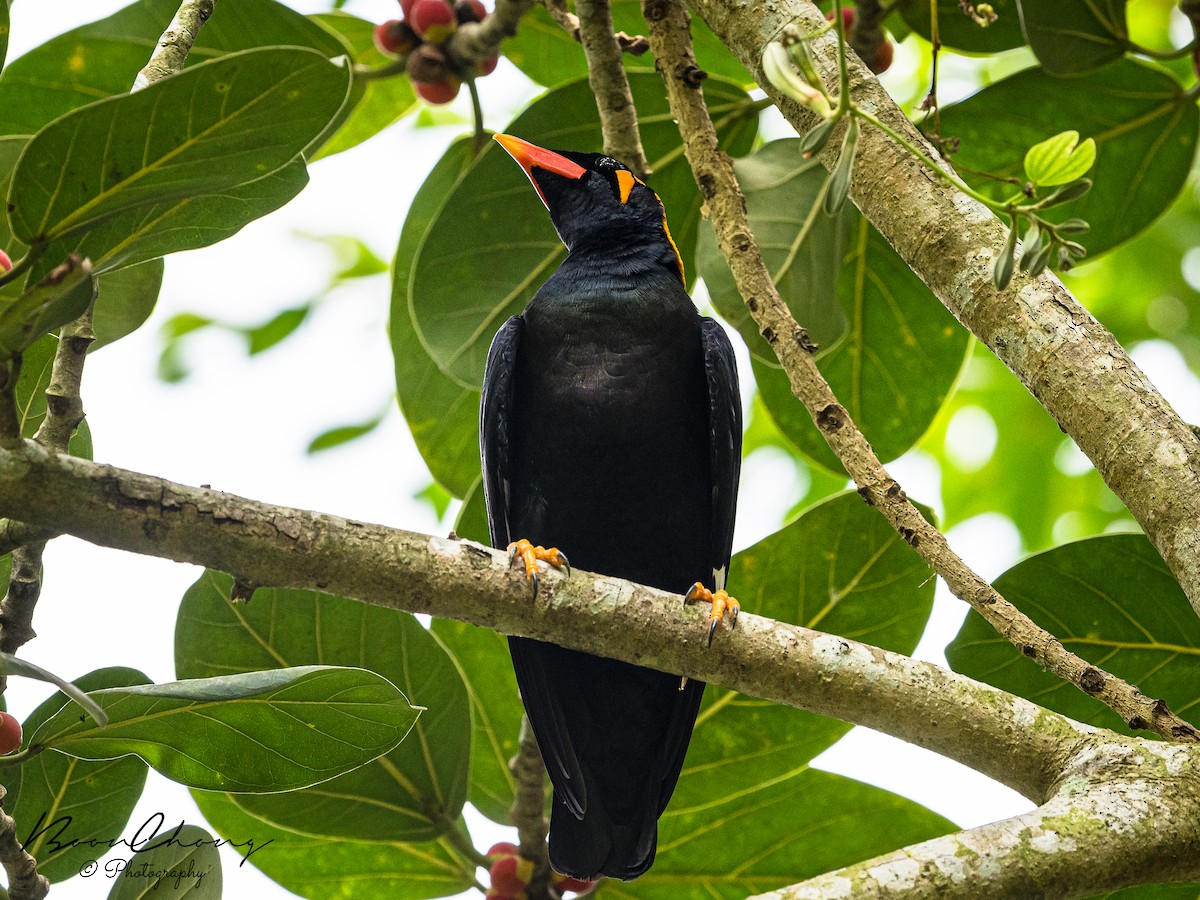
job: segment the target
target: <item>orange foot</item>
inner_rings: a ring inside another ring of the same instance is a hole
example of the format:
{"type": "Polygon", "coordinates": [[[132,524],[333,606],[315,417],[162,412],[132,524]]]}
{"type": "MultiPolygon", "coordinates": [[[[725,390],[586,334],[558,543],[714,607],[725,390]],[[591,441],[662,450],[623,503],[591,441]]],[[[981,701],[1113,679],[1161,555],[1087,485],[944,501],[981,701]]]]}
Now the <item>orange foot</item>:
{"type": "Polygon", "coordinates": [[[526,539],[521,539],[510,544],[507,549],[510,555],[510,565],[520,558],[523,562],[527,578],[531,582],[533,599],[536,600],[538,594],[539,580],[537,561],[541,560],[549,563],[556,568],[565,568],[565,573],[568,577],[571,571],[569,562],[565,554],[555,548],[546,549],[541,546],[536,546],[526,539]]]}
{"type": "Polygon", "coordinates": [[[693,600],[700,600],[711,603],[712,607],[709,619],[708,640],[708,646],[711,647],[717,624],[722,621],[727,611],[730,615],[730,627],[735,626],[740,610],[740,603],[723,590],[713,592],[708,589],[700,582],[696,582],[683,597],[685,605],[693,600]]]}

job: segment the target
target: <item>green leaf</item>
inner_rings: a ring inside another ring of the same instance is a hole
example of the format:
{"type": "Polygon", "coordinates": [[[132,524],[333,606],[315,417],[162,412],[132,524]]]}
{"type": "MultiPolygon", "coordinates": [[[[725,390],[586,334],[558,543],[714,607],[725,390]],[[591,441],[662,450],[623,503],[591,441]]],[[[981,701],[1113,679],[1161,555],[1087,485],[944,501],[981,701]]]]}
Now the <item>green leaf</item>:
{"type": "Polygon", "coordinates": [[[394,358],[398,401],[419,451],[434,478],[454,495],[463,497],[480,475],[478,424],[481,397],[479,387],[468,388],[444,374],[422,345],[411,316],[410,278],[414,259],[428,229],[442,205],[474,160],[472,137],[462,137],[451,145],[423,182],[410,205],[393,263],[389,336],[394,358]]]}
{"type": "Polygon", "coordinates": [[[1200,110],[1172,75],[1149,63],[1124,58],[1094,72],[1067,80],[1054,78],[1038,68],[1022,71],[987,87],[963,101],[942,109],[942,135],[959,137],[962,143],[954,162],[970,185],[996,199],[1008,200],[1013,188],[969,173],[971,169],[1019,179],[1026,149],[1063,129],[1065,124],[1096,143],[1097,158],[1092,176],[1096,186],[1081,200],[1047,213],[1046,218],[1055,221],[1080,216],[1093,226],[1082,242],[1092,257],[1134,236],[1161,215],[1179,195],[1191,168],[1200,122],[1200,110]]]}
{"type": "Polygon", "coordinates": [[[98,290],[93,315],[93,329],[97,338],[88,350],[92,352],[133,332],[147,320],[156,305],[164,273],[164,263],[160,258],[101,275],[98,280],[98,290]]]}
{"type": "Polygon", "coordinates": [[[109,98],[74,111],[52,122],[31,139],[18,162],[9,194],[9,218],[14,234],[26,243],[47,242],[91,227],[120,212],[169,200],[215,193],[262,178],[290,163],[326,126],[345,101],[349,81],[348,68],[331,64],[315,50],[276,48],[235,53],[191,68],[134,94],[109,98]]]}
{"type": "Polygon", "coordinates": [[[1128,35],[1125,17],[1126,0],[1017,0],[1022,27],[1027,40],[1043,69],[1053,76],[1068,76],[1088,72],[1123,56],[1128,46],[1128,35]]]}
{"type": "Polygon", "coordinates": [[[379,675],[360,669],[309,666],[93,692],[92,697],[109,714],[109,725],[102,730],[81,719],[79,707],[70,703],[38,729],[29,740],[80,759],[111,759],[134,753],[171,780],[209,790],[260,791],[291,791],[325,781],[368,762],[391,749],[409,732],[419,713],[394,686],[379,675]]]}
{"type": "Polygon", "coordinates": [[[857,118],[851,118],[845,132],[839,157],[829,177],[829,186],[824,199],[824,210],[827,216],[835,216],[842,208],[849,195],[855,158],[859,127],[857,118]]]}
{"type": "MultiPolygon", "coordinates": [[[[880,235],[857,211],[847,207],[850,237],[838,281],[838,294],[850,324],[841,340],[818,351],[817,364],[848,411],[882,460],[895,459],[911,447],[926,432],[951,390],[971,339],[880,235]]],[[[752,358],[752,367],[764,403],[782,432],[808,457],[835,472],[842,468],[802,405],[793,397],[788,379],[778,364],[752,358]]]]}
{"type": "Polygon", "coordinates": [[[223,877],[219,854],[213,837],[208,831],[196,825],[182,824],[173,830],[156,832],[115,879],[107,900],[143,900],[147,897],[162,898],[186,898],[190,900],[221,900],[223,877]]]}
{"type": "MultiPolygon", "coordinates": [[[[1063,643],[1068,650],[1133,684],[1150,697],[1164,699],[1178,715],[1195,720],[1195,708],[1200,702],[1200,625],[1180,587],[1147,539],[1141,535],[1109,535],[1066,544],[1026,559],[997,578],[995,585],[1000,593],[1063,643]]],[[[1087,723],[1131,733],[1120,717],[1067,682],[1047,673],[1000,636],[973,611],[945,653],[954,670],[1026,697],[1042,705],[1087,723]]]]}
{"type": "MultiPolygon", "coordinates": [[[[819,210],[818,199],[827,174],[816,161],[801,159],[801,139],[772,140],[749,156],[734,161],[734,169],[746,197],[750,226],[757,239],[769,272],[793,315],[820,347],[831,347],[843,337],[848,327],[846,312],[837,297],[837,279],[846,250],[848,218],[831,219],[819,210]]],[[[757,359],[777,365],[776,357],[747,310],[710,227],[702,228],[697,253],[697,267],[707,286],[712,303],[724,319],[738,330],[757,359]]]]}
{"type": "MultiPolygon", "coordinates": [[[[0,76],[0,134],[32,134],[60,115],[104,97],[128,93],[135,78],[178,9],[178,0],[140,0],[104,19],[74,29],[56,37],[12,62],[0,76]]],[[[283,45],[310,47],[331,58],[346,52],[337,37],[275,0],[239,0],[234,4],[226,4],[206,23],[188,57],[189,66],[235,51],[283,45]]]]}
{"type": "MultiPolygon", "coordinates": [[[[358,101],[347,119],[311,159],[315,161],[356,146],[421,107],[406,76],[366,81],[362,98],[358,101]]],[[[355,64],[376,68],[393,61],[393,57],[385,56],[375,46],[373,36],[375,24],[341,12],[311,15],[313,21],[332,32],[353,49],[352,59],[355,64]]]]}
{"type": "MultiPolygon", "coordinates": [[[[120,211],[81,233],[73,234],[51,244],[41,262],[48,265],[72,252],[91,259],[95,271],[104,273],[130,266],[174,252],[208,246],[232,236],[248,223],[281,207],[294,197],[307,185],[309,178],[303,158],[298,158],[264,177],[214,193],[179,198],[120,211]]],[[[34,266],[34,275],[40,271],[40,266],[34,266]]]]}
{"type": "Polygon", "coordinates": [[[511,825],[510,812],[514,791],[514,780],[507,763],[517,754],[521,719],[524,713],[518,694],[506,637],[491,630],[451,620],[434,619],[431,629],[458,664],[470,699],[473,733],[468,800],[484,815],[502,825],[511,825]]]}
{"type": "Polygon", "coordinates": [[[22,351],[44,335],[77,318],[85,311],[92,300],[95,282],[89,262],[73,257],[64,264],[53,270],[14,300],[0,307],[0,356],[10,357],[22,351]]]}
{"type": "Polygon", "coordinates": [[[1028,180],[1041,187],[1050,187],[1067,184],[1085,176],[1094,163],[1096,156],[1095,141],[1090,138],[1080,143],[1078,131],[1065,131],[1031,147],[1025,156],[1024,167],[1028,180]]]}
{"type": "MultiPolygon", "coordinates": [[[[808,768],[804,763],[795,763],[785,780],[765,781],[749,792],[731,788],[729,775],[758,765],[754,757],[722,756],[707,762],[702,775],[709,793],[707,801],[693,805],[682,802],[678,792],[660,820],[658,854],[654,867],[631,887],[605,881],[602,895],[641,900],[731,900],[767,891],[956,830],[954,824],[910,800],[846,777],[808,768]],[[713,800],[713,786],[719,786],[722,795],[713,800]]],[[[689,751],[687,769],[700,768],[689,751]]]]}
{"type": "Polygon", "coordinates": [[[247,340],[249,355],[255,355],[274,346],[294,333],[307,318],[312,309],[312,304],[304,304],[299,306],[281,311],[262,324],[248,328],[240,329],[247,340]]]}
{"type": "Polygon", "coordinates": [[[33,663],[8,653],[0,652],[0,674],[20,676],[53,684],[60,688],[61,692],[76,702],[102,727],[107,724],[107,716],[103,710],[84,693],[91,688],[81,688],[53,673],[33,663]]]}
{"type": "MultiPolygon", "coordinates": [[[[519,33],[504,42],[501,49],[505,56],[534,81],[547,87],[553,87],[588,76],[586,62],[580,43],[552,19],[539,4],[522,16],[519,33]]],[[[700,67],[709,74],[723,77],[748,86],[754,81],[737,59],[698,17],[693,17],[691,25],[694,52],[700,67]]],[[[639,0],[612,0],[611,9],[615,30],[634,35],[645,34],[646,28],[639,0]]],[[[624,54],[622,58],[628,71],[654,72],[654,56],[648,52],[641,56],[624,54]]]]}
{"type": "Polygon", "coordinates": [[[328,430],[318,435],[311,440],[306,449],[307,453],[312,454],[343,445],[362,437],[376,429],[381,423],[384,417],[379,415],[360,423],[340,426],[328,430]]]}
{"type": "Polygon", "coordinates": [[[223,673],[314,662],[361,667],[379,673],[405,692],[413,703],[426,708],[408,740],[372,763],[306,792],[275,798],[239,794],[235,801],[249,813],[289,830],[339,839],[420,841],[441,835],[459,815],[467,794],[471,727],[467,691],[452,659],[412,615],[339,598],[301,590],[259,589],[250,604],[230,604],[230,577],[207,571],[184,595],[176,627],[176,670],[181,677],[202,677],[223,673]]]}
{"type": "Polygon", "coordinates": [[[459,893],[471,888],[476,864],[463,860],[446,837],[427,843],[406,843],[393,839],[388,842],[366,843],[298,835],[251,816],[232,802],[231,795],[199,791],[191,792],[204,817],[246,860],[289,891],[312,900],[422,900],[459,893]]]}
{"type": "MultiPolygon", "coordinates": [[[[422,344],[444,372],[467,388],[477,389],[481,382],[487,350],[494,334],[509,315],[519,313],[536,290],[566,256],[538,196],[523,173],[499,146],[489,144],[444,201],[419,248],[409,280],[410,311],[422,344]]],[[[682,153],[680,136],[656,73],[630,73],[631,90],[639,111],[643,144],[654,174],[649,182],[661,198],[690,278],[702,199],[682,153]]],[[[585,80],[552,89],[510,124],[509,130],[545,147],[561,149],[597,149],[603,144],[591,88],[585,80]]],[[[757,115],[747,95],[733,83],[712,76],[705,81],[705,96],[724,150],[737,157],[748,150],[757,129],[757,115]]]]}
{"type": "Polygon", "coordinates": [[[482,476],[479,476],[467,492],[455,522],[454,530],[460,537],[490,546],[490,532],[482,483],[482,476]]]}
{"type": "MultiPolygon", "coordinates": [[[[17,823],[18,837],[27,851],[37,859],[39,872],[55,883],[77,876],[82,865],[98,855],[97,848],[86,842],[92,840],[105,841],[120,837],[143,790],[148,769],[141,760],[131,757],[99,761],[85,761],[52,751],[41,752],[16,767],[14,780],[8,781],[9,793],[4,806],[17,823]]],[[[140,671],[124,668],[107,668],[88,673],[77,680],[77,688],[88,691],[149,683],[149,679],[140,671]]],[[[31,735],[68,703],[68,696],[58,691],[36,708],[22,725],[26,735],[31,735]]]]}
{"type": "MultiPolygon", "coordinates": [[[[1022,46],[1025,42],[1021,29],[1016,0],[991,0],[991,4],[997,14],[997,20],[984,28],[963,13],[959,0],[937,0],[939,38],[944,46],[963,52],[978,54],[992,54],[1022,46]]],[[[928,42],[931,35],[930,0],[916,0],[901,5],[899,13],[905,24],[928,42]]]]}
{"type": "Polygon", "coordinates": [[[993,266],[993,280],[995,287],[999,290],[1004,290],[1010,283],[1014,268],[1014,262],[1017,239],[1017,226],[1015,221],[1010,223],[1003,246],[994,259],[993,266]]]}

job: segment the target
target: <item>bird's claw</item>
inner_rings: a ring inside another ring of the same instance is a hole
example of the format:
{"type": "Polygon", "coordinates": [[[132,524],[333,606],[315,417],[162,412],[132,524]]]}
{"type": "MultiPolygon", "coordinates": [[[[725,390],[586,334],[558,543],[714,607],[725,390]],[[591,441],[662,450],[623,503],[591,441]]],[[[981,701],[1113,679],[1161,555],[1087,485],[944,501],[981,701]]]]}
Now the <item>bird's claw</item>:
{"type": "Polygon", "coordinates": [[[538,561],[544,561],[557,568],[563,568],[568,578],[571,572],[570,565],[565,554],[553,547],[548,549],[534,545],[526,539],[521,539],[510,544],[507,549],[510,557],[510,568],[518,559],[522,561],[528,581],[531,583],[533,600],[537,599],[539,587],[538,561]]]}
{"type": "Polygon", "coordinates": [[[694,600],[702,600],[712,604],[712,610],[710,614],[707,641],[707,646],[711,647],[717,625],[721,622],[727,612],[729,613],[730,627],[735,626],[740,612],[740,603],[723,590],[709,591],[701,582],[695,582],[684,596],[683,601],[685,605],[694,600]]]}

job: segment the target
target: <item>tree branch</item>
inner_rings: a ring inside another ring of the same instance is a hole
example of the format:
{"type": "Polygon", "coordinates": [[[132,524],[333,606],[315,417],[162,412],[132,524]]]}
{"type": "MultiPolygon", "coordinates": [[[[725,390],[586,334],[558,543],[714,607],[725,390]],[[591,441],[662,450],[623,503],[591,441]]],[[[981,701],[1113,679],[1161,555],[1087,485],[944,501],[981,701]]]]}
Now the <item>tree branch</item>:
{"type": "Polygon", "coordinates": [[[476,63],[497,55],[503,39],[516,35],[521,17],[535,4],[537,0],[496,0],[494,12],[481,23],[465,23],[460,26],[442,48],[458,71],[470,71],[476,63]]]}
{"type": "Polygon", "coordinates": [[[187,57],[203,25],[213,13],[216,0],[184,0],[171,23],[161,37],[157,47],[147,64],[137,75],[131,90],[135,92],[168,76],[182,71],[187,57]]]}
{"type": "MultiPolygon", "coordinates": [[[[1115,338],[1087,312],[1050,272],[1033,279],[1019,272],[1005,291],[996,291],[991,276],[993,257],[1004,241],[1003,227],[988,210],[934,177],[896,143],[873,128],[863,128],[858,143],[858,172],[870,171],[874,177],[854,179],[851,195],[858,207],[951,312],[1009,367],[1093,462],[1108,485],[1120,497],[1179,580],[1193,607],[1200,611],[1200,442],[1133,362],[1115,338]]],[[[728,4],[718,0],[688,0],[691,6],[742,62],[801,134],[818,122],[814,115],[779,93],[762,75],[761,59],[764,48],[789,23],[810,34],[826,22],[817,7],[806,0],[782,0],[768,4],[728,4]]],[[[851,86],[855,101],[936,158],[936,154],[859,60],[850,58],[851,86]]],[[[825,79],[836,79],[835,43],[831,33],[813,42],[813,56],[825,79]]],[[[821,160],[829,165],[837,148],[832,141],[821,160]]]]}
{"type": "MultiPolygon", "coordinates": [[[[38,873],[35,859],[25,851],[17,837],[15,821],[0,808],[0,860],[9,878],[9,896],[14,900],[42,900],[49,892],[50,883],[46,878],[38,873]]],[[[7,796],[7,789],[0,785],[0,802],[7,796]]]]}
{"type": "Polygon", "coordinates": [[[589,83],[595,96],[602,128],[604,152],[624,163],[638,178],[645,179],[649,174],[649,167],[638,132],[637,114],[628,80],[622,62],[622,52],[615,36],[609,0],[576,0],[580,37],[588,63],[589,83]]]}
{"type": "Polygon", "coordinates": [[[1200,741],[1200,732],[1169,710],[1165,703],[1145,696],[1136,688],[1067,651],[1060,642],[1009,603],[951,550],[943,534],[923,517],[884,467],[820,373],[806,332],[796,322],[780,296],[762,258],[748,222],[745,201],[727,156],[719,150],[716,134],[700,90],[689,74],[694,67],[687,11],[671,0],[645,0],[644,8],[654,52],[665,81],[672,112],[683,136],[685,153],[703,196],[716,238],[749,310],[788,374],[793,391],[812,416],[820,432],[858,486],[865,502],[877,508],[958,597],[966,601],[1024,654],[1116,711],[1132,728],[1147,728],[1171,740],[1200,741]]]}
{"type": "Polygon", "coordinates": [[[512,823],[518,828],[520,855],[534,864],[534,871],[529,886],[529,895],[535,898],[549,896],[550,871],[547,843],[548,825],[545,815],[545,787],[546,771],[540,751],[527,716],[522,716],[518,753],[508,763],[515,782],[514,797],[510,812],[512,823]]]}
{"type": "Polygon", "coordinates": [[[531,604],[524,576],[510,568],[507,554],[471,543],[432,537],[259,502],[207,489],[194,488],[69,456],[58,456],[29,441],[16,450],[0,450],[0,516],[18,510],[33,525],[57,529],[101,545],[227,571],[242,583],[326,591],[377,605],[447,617],[722,685],[747,694],[869,726],[965,763],[1039,802],[1056,779],[1070,746],[1095,730],[1002,691],[923,662],[846,639],[742,613],[734,631],[719,635],[711,650],[705,649],[705,613],[682,604],[679,596],[618,579],[575,572],[569,579],[547,572],[537,604],[531,604]]]}
{"type": "Polygon", "coordinates": [[[1200,827],[1195,796],[1162,795],[1163,784],[1195,780],[1199,774],[1195,748],[1158,744],[1121,744],[1086,744],[1067,767],[1073,773],[1044,805],[1023,815],[918,844],[757,897],[751,900],[817,900],[849,897],[855,900],[978,900],[1023,900],[1030,897],[1087,897],[1135,885],[1200,879],[1200,827]]]}

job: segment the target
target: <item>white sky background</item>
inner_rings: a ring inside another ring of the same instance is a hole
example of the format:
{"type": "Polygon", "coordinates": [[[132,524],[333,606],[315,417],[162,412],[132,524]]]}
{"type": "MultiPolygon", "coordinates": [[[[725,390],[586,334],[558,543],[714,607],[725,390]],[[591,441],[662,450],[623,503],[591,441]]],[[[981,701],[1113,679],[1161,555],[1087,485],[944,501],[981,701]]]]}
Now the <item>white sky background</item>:
{"type": "MultiPolygon", "coordinates": [[[[416,130],[409,119],[356,149],[312,165],[310,186],[286,208],[252,224],[223,245],[169,257],[163,291],[151,321],[136,333],[88,359],[83,395],[98,461],[271,502],[426,532],[444,531],[427,506],[411,498],[429,476],[397,411],[371,436],[310,458],[302,452],[311,437],[334,425],[360,421],[374,415],[393,391],[393,367],[385,329],[390,288],[383,276],[343,290],[316,311],[293,339],[251,360],[239,336],[205,331],[187,346],[192,377],[180,385],[165,385],[155,378],[159,325],[182,310],[252,325],[309,298],[327,282],[333,263],[323,247],[294,239],[294,232],[356,235],[387,260],[392,254],[410,197],[460,126],[416,130]]],[[[136,666],[158,682],[173,680],[174,617],[179,599],[200,569],[95,547],[69,537],[52,541],[45,555],[45,585],[35,622],[39,637],[22,655],[69,678],[112,664],[136,666]]],[[[910,796],[966,827],[1027,810],[1030,804],[1012,792],[956,764],[858,727],[818,761],[824,767],[910,796]]],[[[9,59],[70,28],[103,17],[125,5],[115,0],[15,0],[9,59]]],[[[745,468],[738,548],[766,535],[792,502],[775,479],[793,475],[764,457],[745,468]]],[[[963,524],[950,537],[957,550],[989,578],[1008,568],[1021,549],[1008,520],[989,517],[963,524]]],[[[480,81],[489,127],[500,129],[537,90],[503,61],[495,74],[480,81]]],[[[171,825],[181,819],[204,824],[187,792],[153,773],[127,832],[160,810],[171,825]]],[[[942,650],[962,621],[963,607],[940,590],[935,615],[916,656],[944,664],[942,650]]],[[[225,897],[264,898],[291,896],[232,854],[225,857],[225,897]]],[[[911,494],[936,503],[940,476],[928,459],[913,454],[890,467],[911,494]]],[[[11,678],[8,707],[21,719],[50,693],[41,683],[11,678]]],[[[106,895],[112,884],[101,874],[54,887],[54,898],[92,898],[106,895]]],[[[346,10],[376,22],[398,16],[394,0],[351,0],[346,10]]],[[[511,835],[477,816],[469,821],[482,849],[511,835]]],[[[290,4],[306,12],[325,11],[329,3],[307,0],[290,4]]],[[[941,93],[946,98],[954,79],[954,63],[946,61],[941,93]]],[[[902,48],[897,57],[898,78],[912,65],[902,48]]],[[[454,107],[469,115],[464,93],[454,107]]]]}

